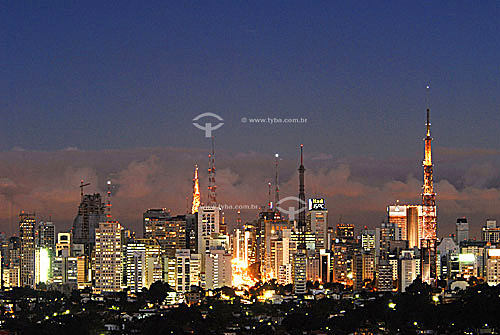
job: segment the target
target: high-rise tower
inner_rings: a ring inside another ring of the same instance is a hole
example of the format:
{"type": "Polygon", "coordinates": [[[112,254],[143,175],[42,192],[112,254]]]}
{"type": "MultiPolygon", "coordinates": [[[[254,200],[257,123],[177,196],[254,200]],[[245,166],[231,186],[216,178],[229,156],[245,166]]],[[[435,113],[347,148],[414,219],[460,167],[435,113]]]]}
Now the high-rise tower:
{"type": "Polygon", "coordinates": [[[198,212],[198,209],[200,205],[200,193],[199,184],[198,171],[198,167],[199,166],[195,165],[194,175],[193,182],[193,196],[191,213],[194,214],[198,212]]]}
{"type": "Polygon", "coordinates": [[[90,256],[90,251],[89,246],[95,244],[95,229],[97,229],[100,222],[106,221],[105,205],[101,196],[98,192],[93,194],[88,194],[84,195],[83,199],[78,208],[78,213],[74,220],[72,232],[73,232],[74,243],[83,244],[86,246],[86,251],[90,256]]]}
{"type": "Polygon", "coordinates": [[[214,141],[214,137],[212,137],[211,139],[212,151],[210,155],[209,153],[209,158],[208,179],[209,177],[208,184],[208,198],[207,205],[210,206],[215,206],[217,205],[216,196],[216,187],[215,176],[216,172],[215,167],[215,158],[214,141]]]}
{"type": "Polygon", "coordinates": [[[36,223],[35,214],[32,214],[22,211],[19,216],[20,246],[20,284],[22,287],[27,286],[33,287],[35,284],[35,229],[36,223]]]}
{"type": "Polygon", "coordinates": [[[423,218],[421,243],[422,253],[422,279],[427,282],[430,282],[437,277],[436,248],[437,240],[437,220],[435,198],[436,195],[433,186],[433,169],[431,144],[432,140],[430,129],[431,124],[430,119],[429,92],[429,86],[427,86],[427,115],[425,145],[425,155],[423,163],[422,209],[423,218]]]}

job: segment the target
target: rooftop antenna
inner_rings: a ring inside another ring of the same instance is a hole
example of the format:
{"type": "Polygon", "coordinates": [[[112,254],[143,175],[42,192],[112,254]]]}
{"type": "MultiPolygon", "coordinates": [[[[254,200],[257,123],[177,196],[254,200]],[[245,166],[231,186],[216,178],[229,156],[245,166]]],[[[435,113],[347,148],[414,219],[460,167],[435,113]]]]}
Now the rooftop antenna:
{"type": "Polygon", "coordinates": [[[430,125],[431,127],[430,118],[430,87],[428,84],[426,87],[426,108],[427,120],[426,124],[427,130],[427,137],[430,137],[430,125]]]}
{"type": "Polygon", "coordinates": [[[274,206],[276,207],[279,202],[280,198],[279,200],[279,155],[277,152],[275,155],[275,202],[274,206]]]}
{"type": "Polygon", "coordinates": [[[268,185],[268,204],[269,210],[271,210],[273,206],[271,198],[271,186],[272,184],[269,180],[268,185]]]}
{"type": "Polygon", "coordinates": [[[107,213],[106,215],[109,221],[111,218],[111,206],[112,208],[111,199],[111,182],[109,179],[107,182],[107,213]]]}

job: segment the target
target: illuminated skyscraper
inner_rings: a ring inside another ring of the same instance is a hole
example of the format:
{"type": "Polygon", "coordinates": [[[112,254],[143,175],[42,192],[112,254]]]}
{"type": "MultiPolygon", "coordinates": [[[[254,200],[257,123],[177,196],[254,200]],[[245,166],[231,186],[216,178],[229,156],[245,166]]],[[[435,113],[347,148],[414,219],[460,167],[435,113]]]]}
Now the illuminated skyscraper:
{"type": "Polygon", "coordinates": [[[132,292],[139,292],[144,288],[148,288],[154,282],[162,279],[162,271],[161,248],[157,240],[151,239],[139,239],[127,244],[125,253],[126,259],[126,267],[125,265],[127,287],[129,287],[132,292]]]}
{"type": "Polygon", "coordinates": [[[388,222],[394,225],[395,231],[395,240],[408,240],[411,248],[416,247],[414,246],[420,247],[420,242],[422,238],[423,221],[422,206],[420,205],[411,205],[399,204],[399,201],[395,205],[391,205],[387,207],[388,217],[388,222]]]}
{"type": "Polygon", "coordinates": [[[339,222],[336,227],[336,238],[341,242],[353,242],[354,240],[354,224],[346,223],[339,222]]]}
{"type": "Polygon", "coordinates": [[[224,286],[232,287],[232,274],[231,255],[222,249],[213,249],[204,254],[205,260],[205,267],[206,289],[213,289],[220,288],[224,286]]]}
{"type": "Polygon", "coordinates": [[[200,206],[198,213],[198,253],[202,254],[208,251],[210,242],[209,239],[213,233],[219,233],[219,228],[221,213],[220,207],[216,206],[200,206]]]}
{"type": "Polygon", "coordinates": [[[37,246],[42,247],[47,247],[51,248],[55,247],[55,227],[53,223],[51,222],[43,222],[43,221],[39,223],[37,230],[37,246]]]}
{"type": "Polygon", "coordinates": [[[309,199],[309,211],[307,214],[307,222],[310,227],[310,231],[315,234],[316,238],[315,246],[317,251],[328,248],[328,212],[325,205],[325,199],[309,199]]]}
{"type": "Polygon", "coordinates": [[[109,221],[105,222],[101,222],[95,233],[95,283],[94,290],[96,293],[117,292],[121,290],[122,276],[122,232],[123,228],[118,221],[109,221]]]}
{"type": "Polygon", "coordinates": [[[35,227],[36,223],[35,214],[32,214],[22,211],[19,216],[20,218],[19,222],[20,236],[20,285],[34,287],[35,283],[35,227]]]}
{"type": "Polygon", "coordinates": [[[487,242],[494,243],[499,243],[500,241],[500,227],[496,225],[498,224],[496,220],[487,219],[486,222],[486,226],[483,226],[481,234],[482,234],[482,240],[487,242]]]}
{"type": "Polygon", "coordinates": [[[463,241],[465,241],[469,240],[469,225],[467,220],[468,219],[464,217],[462,218],[457,218],[456,227],[456,240],[458,244],[463,241]]]}
{"type": "Polygon", "coordinates": [[[183,249],[188,246],[189,236],[186,236],[186,229],[188,222],[194,220],[194,215],[190,214],[185,215],[171,216],[169,211],[165,209],[148,209],[143,215],[143,236],[147,239],[154,239],[158,241],[164,251],[166,251],[169,257],[174,257],[176,249],[183,249]]]}

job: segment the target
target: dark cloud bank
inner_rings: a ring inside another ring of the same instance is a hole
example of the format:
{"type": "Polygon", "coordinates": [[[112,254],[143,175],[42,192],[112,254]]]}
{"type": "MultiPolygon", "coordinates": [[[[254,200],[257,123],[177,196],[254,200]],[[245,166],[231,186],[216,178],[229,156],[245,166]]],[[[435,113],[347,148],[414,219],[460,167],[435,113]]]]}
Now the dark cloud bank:
{"type": "MultiPolygon", "coordinates": [[[[184,213],[186,209],[186,197],[191,195],[193,164],[199,164],[203,202],[206,197],[206,178],[207,156],[205,151],[170,148],[130,149],[115,151],[82,151],[73,148],[55,152],[36,152],[17,150],[0,153],[0,228],[9,233],[16,229],[17,215],[20,210],[34,211],[40,219],[52,218],[59,230],[69,230],[79,202],[79,183],[82,178],[91,183],[86,192],[104,192],[106,179],[111,179],[114,185],[113,206],[114,216],[131,229],[141,232],[142,213],[146,208],[165,207],[176,213],[184,213]]],[[[362,157],[337,159],[330,153],[306,155],[306,196],[325,196],[330,215],[330,225],[336,224],[340,216],[346,221],[355,223],[358,227],[378,225],[385,217],[385,207],[397,199],[403,202],[419,202],[421,187],[421,161],[417,158],[378,158],[362,157]]],[[[435,174],[439,221],[439,236],[447,235],[453,231],[456,217],[467,216],[475,236],[486,218],[500,218],[500,195],[499,150],[438,148],[435,152],[435,174]]],[[[268,195],[267,183],[273,179],[274,158],[272,154],[226,152],[217,152],[217,186],[218,200],[227,206],[266,204],[268,195]]],[[[298,193],[297,158],[283,158],[280,163],[281,187],[282,197],[298,193]]],[[[243,220],[253,220],[257,212],[253,210],[242,210],[243,220]]],[[[235,215],[234,210],[226,210],[229,226],[233,226],[235,215]]]]}

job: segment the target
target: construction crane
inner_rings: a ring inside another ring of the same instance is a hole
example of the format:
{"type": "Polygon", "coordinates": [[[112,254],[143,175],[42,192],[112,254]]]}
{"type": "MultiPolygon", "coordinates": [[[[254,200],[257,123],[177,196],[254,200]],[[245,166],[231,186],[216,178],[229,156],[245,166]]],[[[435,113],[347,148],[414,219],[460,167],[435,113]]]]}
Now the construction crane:
{"type": "Polygon", "coordinates": [[[84,183],[84,180],[82,179],[79,188],[80,186],[81,194],[81,201],[83,201],[84,195],[84,187],[88,186],[91,184],[89,183],[84,183]]]}

